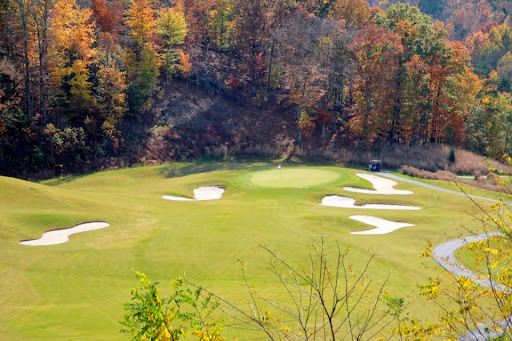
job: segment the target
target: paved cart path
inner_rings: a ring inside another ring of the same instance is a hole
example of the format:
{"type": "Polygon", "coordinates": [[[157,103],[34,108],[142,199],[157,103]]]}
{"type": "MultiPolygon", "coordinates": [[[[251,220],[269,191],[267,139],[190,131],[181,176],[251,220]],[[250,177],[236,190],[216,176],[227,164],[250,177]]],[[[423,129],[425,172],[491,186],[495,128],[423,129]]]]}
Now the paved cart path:
{"type": "MultiPolygon", "coordinates": [[[[485,197],[473,195],[470,195],[465,193],[444,188],[419,181],[388,173],[382,172],[378,175],[392,179],[424,187],[431,189],[448,193],[466,196],[472,198],[484,200],[499,203],[503,201],[485,197]]],[[[504,202],[511,205],[512,203],[504,202]]]]}
{"type": "MultiPolygon", "coordinates": [[[[472,243],[485,240],[490,237],[495,237],[501,235],[498,231],[493,233],[480,234],[452,240],[438,245],[433,250],[433,259],[448,271],[458,277],[463,276],[482,286],[493,288],[498,291],[512,293],[512,288],[493,282],[486,278],[482,278],[470,270],[464,267],[455,257],[455,251],[459,248],[472,243]]],[[[486,341],[497,337],[504,333],[501,331],[494,331],[490,329],[493,325],[502,328],[508,329],[512,327],[512,315],[495,324],[491,322],[481,326],[465,334],[458,339],[460,341],[486,341]]],[[[478,196],[468,194],[447,189],[422,182],[388,173],[379,173],[379,175],[392,179],[448,193],[467,196],[472,198],[496,202],[504,202],[499,200],[478,196]]]]}
{"type": "MultiPolygon", "coordinates": [[[[486,287],[492,288],[497,291],[512,293],[512,289],[506,286],[494,282],[487,278],[483,278],[463,266],[455,257],[455,251],[459,248],[472,243],[485,240],[490,237],[494,237],[502,235],[499,231],[492,233],[485,233],[452,240],[437,246],[433,249],[433,259],[448,271],[459,277],[463,276],[472,280],[473,282],[486,287]]],[[[489,329],[494,323],[491,322],[467,333],[458,339],[461,341],[471,341],[469,340],[485,341],[497,337],[503,333],[502,331],[493,331],[489,329]]],[[[512,328],[512,315],[504,320],[495,324],[500,328],[512,328]]]]}

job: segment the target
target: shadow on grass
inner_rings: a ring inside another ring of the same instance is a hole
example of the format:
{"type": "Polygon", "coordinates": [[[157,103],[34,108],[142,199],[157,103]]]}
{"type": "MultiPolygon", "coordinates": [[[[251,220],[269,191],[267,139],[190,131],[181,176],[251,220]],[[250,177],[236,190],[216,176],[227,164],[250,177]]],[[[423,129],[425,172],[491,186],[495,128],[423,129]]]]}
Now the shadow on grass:
{"type": "Polygon", "coordinates": [[[49,186],[57,186],[61,184],[67,183],[81,178],[94,173],[95,172],[89,172],[87,173],[82,174],[76,175],[78,174],[72,174],[61,176],[59,177],[46,180],[38,181],[41,184],[49,186]]]}
{"type": "Polygon", "coordinates": [[[332,166],[333,162],[317,159],[311,159],[307,160],[301,159],[291,159],[285,160],[258,156],[252,157],[236,157],[235,159],[225,160],[221,158],[204,158],[193,161],[177,162],[167,164],[161,168],[160,173],[166,178],[172,178],[185,176],[194,174],[225,170],[239,170],[243,169],[252,170],[257,170],[275,167],[280,164],[284,166],[332,166]]]}
{"type": "Polygon", "coordinates": [[[185,176],[193,174],[204,173],[216,171],[227,170],[256,169],[271,167],[277,161],[270,158],[258,157],[245,157],[243,158],[239,158],[232,160],[225,160],[221,158],[205,158],[193,161],[175,162],[164,165],[160,170],[160,173],[166,178],[172,178],[185,176]]]}
{"type": "MultiPolygon", "coordinates": [[[[215,158],[213,157],[187,161],[167,163],[160,168],[159,173],[166,178],[172,178],[185,176],[193,174],[204,173],[225,170],[240,170],[244,169],[251,170],[258,170],[275,167],[278,165],[298,167],[303,166],[334,166],[345,167],[345,165],[335,163],[319,158],[298,158],[294,157],[287,159],[262,156],[237,156],[226,160],[221,157],[215,158]]],[[[39,183],[50,186],[56,186],[73,181],[94,173],[93,171],[81,174],[74,174],[66,175],[51,179],[39,181],[39,183]]]]}

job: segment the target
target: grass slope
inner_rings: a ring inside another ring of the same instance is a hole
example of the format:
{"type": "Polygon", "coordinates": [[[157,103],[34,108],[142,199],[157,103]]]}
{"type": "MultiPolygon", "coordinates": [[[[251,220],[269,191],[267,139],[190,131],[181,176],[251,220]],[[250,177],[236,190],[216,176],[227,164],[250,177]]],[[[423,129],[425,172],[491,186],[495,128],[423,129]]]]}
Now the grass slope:
{"type": "MultiPolygon", "coordinates": [[[[0,176],[0,273],[4,281],[0,289],[0,340],[122,340],[127,338],[119,333],[124,304],[130,297],[126,290],[137,285],[131,269],[145,272],[153,279],[161,282],[163,290],[172,278],[185,274],[190,279],[232,300],[247,297],[242,281],[238,259],[245,261],[251,282],[269,292],[278,293],[278,285],[267,270],[268,258],[258,246],[259,242],[268,244],[294,263],[300,264],[306,256],[306,246],[321,235],[351,248],[351,259],[356,269],[375,253],[375,260],[370,270],[373,279],[380,282],[392,271],[392,276],[388,286],[391,295],[407,297],[412,312],[418,316],[433,318],[434,314],[417,297],[417,284],[444,272],[433,261],[420,259],[418,255],[429,239],[435,244],[463,235],[462,224],[474,224],[465,213],[472,210],[466,198],[401,183],[395,188],[415,191],[414,196],[380,196],[344,192],[342,186],[370,187],[369,183],[355,176],[360,170],[326,166],[275,169],[276,165],[263,162],[217,162],[199,161],[104,172],[73,178],[54,179],[43,184],[32,183],[0,176]],[[106,229],[72,235],[68,243],[51,246],[21,246],[19,240],[39,238],[44,231],[72,226],[86,221],[107,221],[112,225],[106,229]],[[371,203],[393,203],[424,207],[419,211],[352,210],[318,206],[325,194],[340,194],[356,198],[358,204],[371,203]],[[391,220],[407,222],[417,226],[378,236],[349,235],[351,231],[366,228],[360,223],[347,218],[354,214],[368,214],[391,220]],[[223,185],[226,189],[222,200],[198,202],[172,202],[160,199],[162,195],[190,196],[193,189],[203,185],[223,185]]],[[[251,339],[250,335],[242,334],[244,340],[251,339]]]]}

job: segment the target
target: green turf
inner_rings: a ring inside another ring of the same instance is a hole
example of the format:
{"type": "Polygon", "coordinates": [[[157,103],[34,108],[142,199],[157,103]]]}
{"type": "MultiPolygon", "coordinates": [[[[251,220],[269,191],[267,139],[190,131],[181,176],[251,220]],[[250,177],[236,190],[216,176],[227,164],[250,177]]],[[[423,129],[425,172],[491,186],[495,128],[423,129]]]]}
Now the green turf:
{"type": "Polygon", "coordinates": [[[294,168],[284,167],[286,168],[268,170],[256,172],[253,173],[250,181],[255,185],[263,187],[284,188],[304,188],[322,185],[332,182],[340,178],[340,173],[330,170],[303,168],[294,168]]]}
{"type": "MultiPolygon", "coordinates": [[[[354,175],[362,170],[329,166],[297,167],[287,165],[281,169],[283,182],[275,181],[277,163],[198,161],[102,172],[80,177],[55,179],[39,184],[0,176],[0,271],[3,281],[0,287],[0,340],[127,340],[119,333],[124,303],[130,299],[127,289],[137,285],[131,269],[145,272],[165,288],[172,278],[182,275],[233,301],[247,297],[238,260],[245,262],[249,279],[255,286],[278,295],[280,287],[268,270],[268,258],[257,244],[264,243],[276,249],[293,263],[302,264],[307,255],[306,246],[322,236],[350,248],[350,259],[355,269],[361,268],[370,255],[376,255],[369,274],[375,282],[383,281],[391,271],[389,295],[406,297],[412,315],[435,319],[434,306],[429,306],[417,294],[417,285],[445,272],[431,260],[423,260],[417,256],[427,245],[427,239],[437,244],[465,234],[462,225],[478,227],[468,214],[477,212],[464,197],[402,183],[395,188],[415,191],[409,196],[372,195],[344,192],[343,186],[370,187],[368,183],[354,175]],[[22,246],[20,240],[39,238],[44,231],[72,226],[86,221],[107,221],[112,225],[105,229],[72,235],[68,243],[52,246],[22,246]],[[325,194],[339,194],[354,197],[358,204],[371,203],[403,204],[424,207],[419,211],[356,210],[319,206],[325,194]],[[365,226],[347,217],[356,214],[368,214],[387,219],[412,223],[417,226],[378,236],[349,235],[351,231],[361,230],[365,226]],[[227,189],[220,201],[174,202],[161,199],[162,195],[191,196],[193,189],[207,185],[222,185],[227,189]]],[[[235,333],[241,340],[266,339],[241,332],[235,333]]]]}

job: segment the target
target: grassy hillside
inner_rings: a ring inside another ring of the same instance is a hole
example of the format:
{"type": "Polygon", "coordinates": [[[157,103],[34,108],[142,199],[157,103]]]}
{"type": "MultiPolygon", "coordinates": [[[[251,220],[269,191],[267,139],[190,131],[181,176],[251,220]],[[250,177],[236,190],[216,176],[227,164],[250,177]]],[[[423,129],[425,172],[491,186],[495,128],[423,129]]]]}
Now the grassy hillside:
{"type": "MultiPolygon", "coordinates": [[[[279,172],[275,164],[263,162],[218,162],[200,161],[104,172],[81,177],[55,179],[39,184],[0,176],[0,272],[4,281],[0,289],[0,340],[126,340],[119,332],[124,303],[131,298],[125,289],[136,286],[132,269],[145,272],[165,288],[171,279],[182,275],[231,300],[246,297],[238,260],[245,261],[249,278],[254,285],[278,295],[279,287],[267,269],[268,258],[257,244],[266,243],[294,263],[301,264],[306,256],[306,247],[321,235],[351,248],[350,258],[357,269],[374,253],[376,258],[370,269],[372,280],[381,281],[392,271],[388,289],[391,295],[406,297],[413,315],[434,318],[434,310],[418,298],[416,285],[444,272],[433,261],[420,259],[418,255],[429,239],[436,244],[464,234],[463,225],[472,227],[474,223],[467,213],[476,212],[464,197],[402,183],[395,188],[415,191],[411,196],[371,195],[345,192],[343,186],[371,187],[369,183],[355,176],[360,170],[329,166],[285,166],[279,172]],[[47,230],[70,227],[87,221],[105,221],[111,224],[109,228],[73,235],[67,243],[50,246],[22,246],[18,241],[38,238],[47,230]],[[357,210],[318,206],[325,194],[338,194],[353,197],[359,203],[396,203],[423,207],[420,211],[357,210]],[[365,229],[362,223],[347,218],[354,214],[368,214],[391,220],[412,223],[417,226],[399,230],[389,234],[372,236],[350,235],[351,231],[365,229]],[[192,196],[192,190],[203,185],[223,185],[227,190],[219,201],[175,202],[161,199],[162,195],[192,196]]],[[[255,336],[242,334],[246,340],[255,336]]]]}

